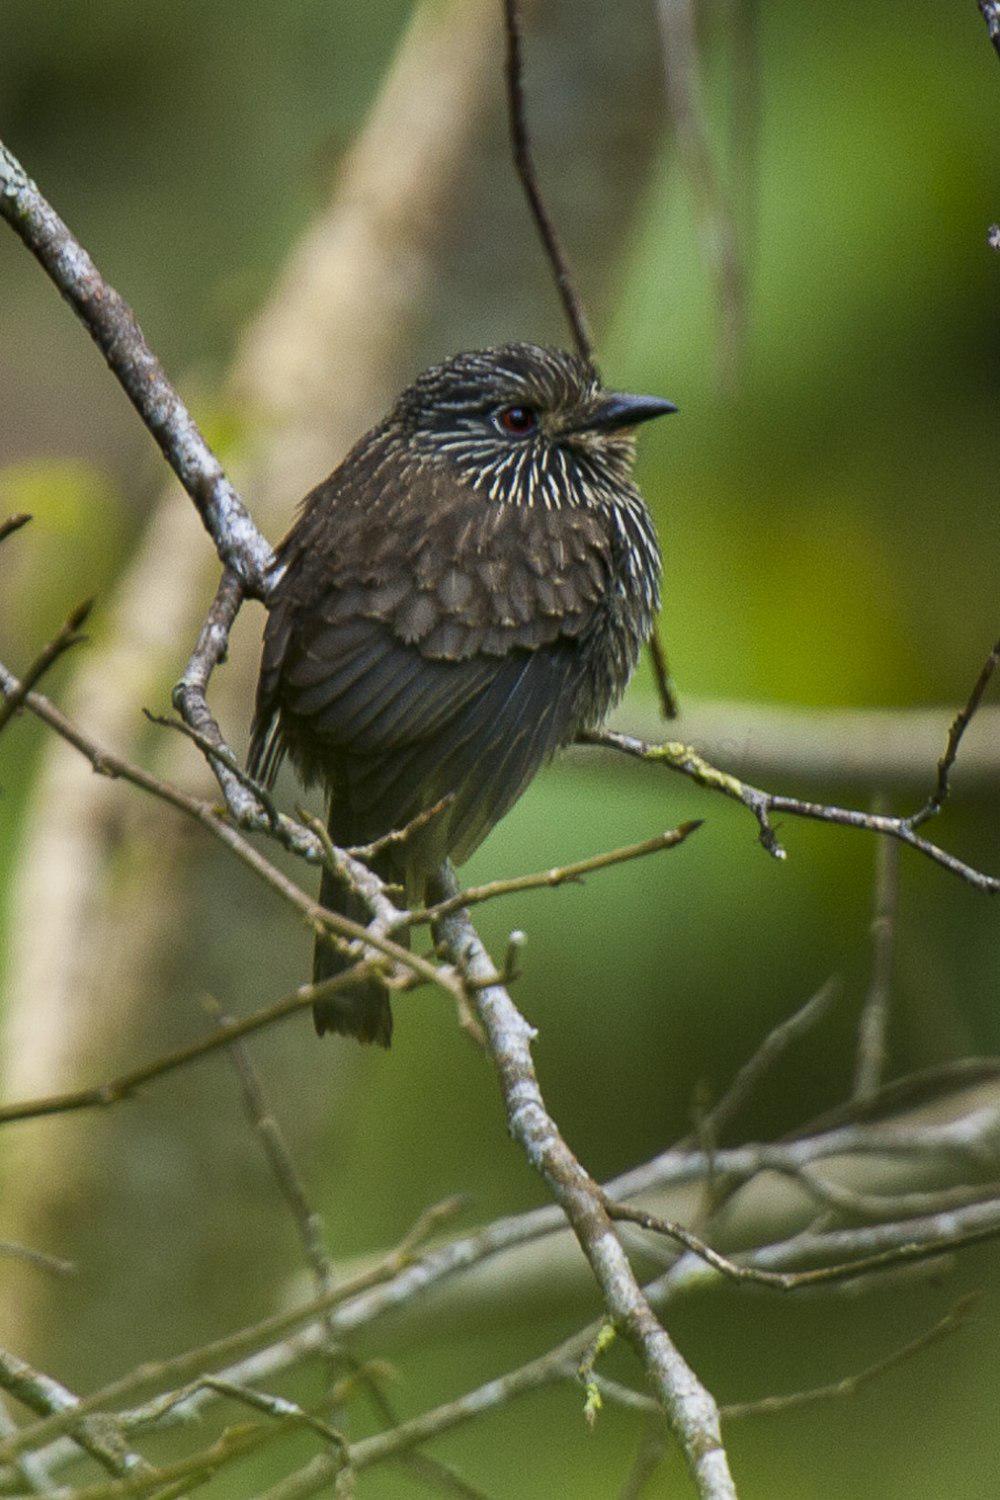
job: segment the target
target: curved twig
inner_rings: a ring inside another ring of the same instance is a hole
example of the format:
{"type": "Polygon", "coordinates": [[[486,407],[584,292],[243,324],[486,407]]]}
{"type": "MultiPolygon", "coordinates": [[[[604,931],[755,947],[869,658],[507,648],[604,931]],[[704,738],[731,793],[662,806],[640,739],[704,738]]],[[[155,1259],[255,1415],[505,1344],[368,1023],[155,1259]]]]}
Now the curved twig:
{"type": "Polygon", "coordinates": [[[555,226],[542,197],[533,160],[526,118],[523,79],[523,54],[520,7],[519,0],[504,0],[506,51],[505,75],[507,90],[508,117],[514,163],[553,274],[554,279],[579,356],[593,367],[593,344],[586,315],[555,226]]]}

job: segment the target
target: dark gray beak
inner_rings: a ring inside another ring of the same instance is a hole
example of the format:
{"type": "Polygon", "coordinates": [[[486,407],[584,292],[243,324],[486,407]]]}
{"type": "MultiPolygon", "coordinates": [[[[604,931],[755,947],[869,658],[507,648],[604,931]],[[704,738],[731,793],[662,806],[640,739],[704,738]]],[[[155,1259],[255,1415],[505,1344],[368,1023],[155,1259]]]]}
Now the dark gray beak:
{"type": "Polygon", "coordinates": [[[589,429],[608,432],[632,427],[657,417],[677,412],[678,408],[673,403],[659,397],[618,393],[610,393],[601,397],[596,408],[581,425],[589,429]]]}

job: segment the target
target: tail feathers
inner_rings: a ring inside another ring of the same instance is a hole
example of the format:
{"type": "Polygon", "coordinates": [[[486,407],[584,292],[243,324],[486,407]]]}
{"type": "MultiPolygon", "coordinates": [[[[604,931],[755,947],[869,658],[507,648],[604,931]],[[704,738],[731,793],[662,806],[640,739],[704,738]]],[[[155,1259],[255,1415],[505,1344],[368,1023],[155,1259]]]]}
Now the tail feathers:
{"type": "MultiPolygon", "coordinates": [[[[332,1032],[355,1037],[363,1044],[377,1044],[388,1049],[391,1042],[393,1019],[388,995],[383,985],[374,979],[366,979],[337,991],[313,1005],[313,1015],[317,1035],[332,1032]]],[[[321,905],[364,925],[369,917],[364,901],[324,868],[320,890],[321,905]]],[[[314,953],[313,982],[317,983],[340,973],[353,962],[328,941],[317,937],[314,953]]]]}

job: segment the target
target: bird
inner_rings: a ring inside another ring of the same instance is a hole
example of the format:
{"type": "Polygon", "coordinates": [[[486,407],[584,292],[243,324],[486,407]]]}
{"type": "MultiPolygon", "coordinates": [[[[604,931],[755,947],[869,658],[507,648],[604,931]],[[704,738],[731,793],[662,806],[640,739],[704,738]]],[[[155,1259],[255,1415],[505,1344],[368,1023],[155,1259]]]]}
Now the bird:
{"type": "MultiPolygon", "coordinates": [[[[457,355],[420,373],[384,418],[303,501],[296,521],[276,551],[247,764],[250,775],[269,788],[286,754],[306,786],[320,784],[327,795],[329,837],[338,848],[368,844],[418,821],[410,837],[385,846],[374,864],[381,877],[403,886],[408,905],[421,904],[442,861],[467,859],[558,748],[600,725],[624,692],[660,608],[661,554],[651,514],[632,478],[637,425],[678,409],[665,399],[606,390],[590,360],[558,348],[512,343],[457,355]]],[[[386,987],[370,975],[315,1002],[315,1029],[389,1047],[393,1018],[386,987]]],[[[324,868],[319,899],[325,908],[368,922],[363,900],[324,868]]],[[[352,961],[322,936],[315,942],[314,983],[341,972],[352,961]]]]}

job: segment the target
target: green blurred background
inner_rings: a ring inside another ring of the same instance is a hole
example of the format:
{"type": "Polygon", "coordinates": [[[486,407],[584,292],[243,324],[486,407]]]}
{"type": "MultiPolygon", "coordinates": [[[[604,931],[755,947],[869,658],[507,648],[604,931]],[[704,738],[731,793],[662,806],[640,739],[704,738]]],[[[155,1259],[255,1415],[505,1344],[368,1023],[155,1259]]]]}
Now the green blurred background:
{"type": "MultiPolygon", "coordinates": [[[[660,524],[666,559],[664,629],[681,694],[819,705],[950,705],[962,699],[997,629],[997,264],[985,228],[1000,212],[995,155],[1000,79],[974,4],[805,7],[765,0],[759,5],[762,106],[746,351],[735,382],[719,383],[713,292],[698,254],[690,188],[668,134],[642,197],[599,342],[614,383],[669,394],[683,415],[643,436],[640,478],[660,524]]],[[[480,927],[498,952],[513,925],[531,935],[518,998],[541,1032],[536,1057],[547,1098],[568,1139],[595,1173],[609,1174],[648,1156],[688,1129],[697,1092],[717,1093],[764,1032],[835,970],[848,982],[844,1004],[751,1110],[745,1130],[776,1134],[845,1096],[851,1076],[851,1025],[865,989],[874,848],[863,836],[788,824],[784,865],[765,858],[745,817],[664,776],[578,760],[547,772],[474,859],[470,879],[546,867],[703,815],[708,824],[684,850],[550,894],[485,908],[480,927]]],[[[250,417],[214,399],[233,349],[297,236],[325,199],[339,158],[375,95],[410,8],[401,0],[294,0],[155,7],[116,0],[6,0],[0,11],[0,131],[138,312],[151,342],[238,462],[250,417]]],[[[726,1292],[673,1313],[671,1332],[721,1401],[794,1389],[858,1369],[934,1320],[966,1284],[988,1288],[972,1326],[854,1400],[732,1429],[729,1449],[746,1497],[994,1496],[1000,1488],[994,1253],[967,1253],[952,1276],[852,1298],[790,1303],[726,1292]]],[[[142,1161],[114,1156],[117,1137],[71,1119],[44,1123],[53,1161],[73,1132],[91,1130],[120,1198],[113,1230],[77,1203],[45,1247],[81,1260],[78,1282],[54,1290],[32,1354],[79,1388],[259,1312],[298,1266],[297,1250],[219,1060],[143,1096],[129,1108],[146,1122],[142,1161]],[[165,1223],[201,1173],[209,1225],[165,1223]],[[260,1237],[256,1284],[234,1275],[226,1251],[260,1237]],[[197,1150],[180,1143],[179,1118],[201,1108],[212,1122],[197,1150]],[[115,1311],[124,1280],[148,1314],[140,1323],[115,1311]]],[[[469,1191],[469,1223],[542,1201],[540,1188],[506,1138],[494,1083],[437,998],[421,993],[400,1003],[393,1054],[332,1062],[303,1019],[255,1046],[340,1258],[384,1246],[432,1199],[469,1191]]],[[[0,513],[28,508],[37,521],[0,559],[1,658],[21,665],[84,593],[106,598],[131,558],[162,476],[157,455],[90,344],[12,236],[0,237],[0,513]]],[[[996,908],[931,865],[904,857],[891,1033],[894,1072],[970,1052],[1000,1053],[996,908]]],[[[522,1403],[442,1442],[438,1449],[493,1496],[615,1495],[640,1438],[634,1417],[607,1408],[590,1436],[570,1387],[522,1403]]],[[[542,1350],[593,1310],[587,1299],[521,1307],[513,1297],[502,1311],[384,1339],[377,1325],[358,1347],[397,1361],[396,1403],[411,1414],[542,1350]]],[[[215,945],[199,976],[231,1010],[252,1009],[305,971],[307,942],[282,908],[250,921],[249,878],[232,869],[226,903],[206,862],[201,916],[215,945]]],[[[30,723],[5,734],[0,761],[0,915],[45,741],[30,723]]],[[[941,835],[974,863],[1000,868],[998,800],[964,798],[941,835]]],[[[704,17],[709,100],[723,158],[734,52],[722,3],[704,17]]],[[[206,1494],[250,1495],[289,1467],[288,1446],[206,1494]]],[[[178,1037],[198,1029],[197,989],[181,964],[171,980],[178,1037]]],[[[391,1498],[420,1492],[412,1476],[378,1469],[360,1492],[391,1498]]],[[[687,1494],[679,1460],[671,1456],[649,1493],[687,1494]]],[[[424,336],[465,342],[460,304],[424,336]]],[[[559,206],[571,247],[579,233],[572,200],[559,206]]],[[[642,678],[630,704],[649,719],[650,687],[642,678]]],[[[622,28],[646,12],[631,0],[616,7],[622,28]]]]}

